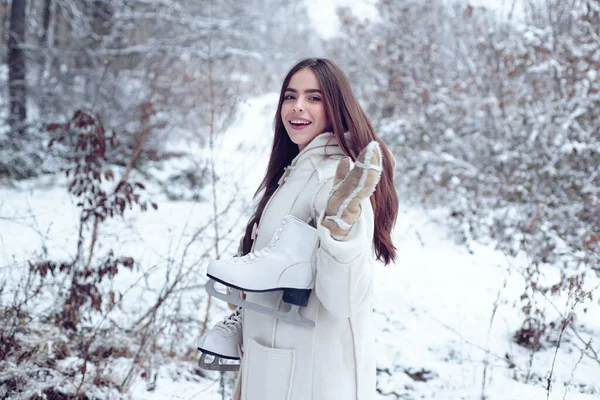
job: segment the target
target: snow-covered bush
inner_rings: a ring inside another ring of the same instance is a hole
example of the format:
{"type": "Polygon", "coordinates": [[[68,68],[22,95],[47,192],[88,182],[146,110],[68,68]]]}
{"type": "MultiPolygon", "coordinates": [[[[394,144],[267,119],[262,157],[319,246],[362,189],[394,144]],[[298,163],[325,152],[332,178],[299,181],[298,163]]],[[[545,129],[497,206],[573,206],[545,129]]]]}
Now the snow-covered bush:
{"type": "MultiPolygon", "coordinates": [[[[362,102],[373,117],[381,135],[393,146],[397,161],[397,182],[402,199],[445,210],[443,222],[453,227],[459,240],[468,244],[472,240],[492,241],[509,255],[526,254],[530,263],[522,267],[528,287],[518,303],[524,314],[523,328],[516,336],[528,330],[533,342],[517,340],[538,349],[550,331],[559,329],[563,322],[545,319],[543,302],[527,302],[532,296],[579,295],[586,274],[600,273],[600,172],[600,73],[600,9],[597,1],[583,0],[570,3],[551,1],[541,5],[530,4],[529,19],[509,21],[484,8],[458,3],[404,1],[400,7],[397,2],[382,0],[376,3],[380,18],[371,22],[362,21],[341,9],[342,35],[330,44],[330,49],[344,61],[362,102]],[[556,282],[536,286],[536,269],[548,263],[562,265],[563,272],[556,282]]],[[[583,311],[597,294],[584,291],[577,309],[583,311]]]]}

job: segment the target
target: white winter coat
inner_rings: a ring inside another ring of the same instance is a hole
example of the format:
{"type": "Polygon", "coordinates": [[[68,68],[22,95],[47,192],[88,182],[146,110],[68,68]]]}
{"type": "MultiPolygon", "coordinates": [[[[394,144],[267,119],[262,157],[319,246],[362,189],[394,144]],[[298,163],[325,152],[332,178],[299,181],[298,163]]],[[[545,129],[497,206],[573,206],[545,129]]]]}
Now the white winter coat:
{"type": "MultiPolygon", "coordinates": [[[[243,355],[241,370],[241,400],[371,400],[375,395],[376,375],[374,333],[370,300],[373,289],[373,211],[369,200],[363,202],[361,214],[345,241],[337,241],[330,236],[329,230],[320,225],[339,159],[344,155],[332,133],[324,133],[317,137],[294,159],[264,211],[256,232],[253,249],[265,248],[273,236],[284,215],[291,214],[305,221],[316,218],[320,244],[317,254],[316,283],[307,305],[299,313],[317,323],[315,328],[300,326],[246,309],[243,313],[243,355]]],[[[282,291],[266,293],[247,293],[247,300],[283,310],[290,306],[282,302],[282,291]]]]}

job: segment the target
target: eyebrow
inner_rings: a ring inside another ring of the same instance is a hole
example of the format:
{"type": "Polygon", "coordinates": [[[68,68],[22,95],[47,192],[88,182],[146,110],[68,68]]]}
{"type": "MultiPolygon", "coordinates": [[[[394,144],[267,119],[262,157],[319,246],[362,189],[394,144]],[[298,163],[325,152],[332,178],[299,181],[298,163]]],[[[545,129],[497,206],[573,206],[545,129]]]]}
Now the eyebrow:
{"type": "MultiPolygon", "coordinates": [[[[307,89],[303,92],[308,93],[317,93],[322,94],[322,91],[318,89],[307,89]]],[[[298,93],[298,90],[297,90],[293,88],[288,88],[284,91],[287,92],[298,93]]]]}

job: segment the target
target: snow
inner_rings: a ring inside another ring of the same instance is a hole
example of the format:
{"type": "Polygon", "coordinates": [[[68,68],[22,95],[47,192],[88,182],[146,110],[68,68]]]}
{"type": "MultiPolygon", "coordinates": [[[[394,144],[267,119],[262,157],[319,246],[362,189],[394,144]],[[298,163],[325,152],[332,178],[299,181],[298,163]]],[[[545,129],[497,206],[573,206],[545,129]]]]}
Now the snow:
{"type": "MultiPolygon", "coordinates": [[[[427,210],[402,204],[394,235],[399,254],[394,266],[376,266],[376,286],[373,303],[377,334],[378,398],[523,400],[554,399],[585,400],[597,399],[600,392],[599,364],[587,356],[581,357],[582,340],[600,337],[600,307],[590,307],[586,313],[578,312],[576,324],[580,340],[569,330],[565,331],[555,360],[555,346],[549,346],[534,354],[514,343],[512,337],[523,321],[519,299],[525,288],[523,270],[528,261],[521,256],[510,257],[495,249],[492,244],[470,243],[468,247],[455,242],[444,227],[427,210]],[[554,361],[552,389],[548,397],[545,385],[554,361]]],[[[121,272],[115,286],[128,296],[120,313],[114,315],[115,321],[130,322],[154,301],[173,265],[180,261],[182,270],[188,271],[195,281],[201,280],[207,258],[197,253],[208,247],[208,238],[192,239],[197,228],[206,222],[209,205],[203,202],[185,201],[174,202],[161,197],[158,210],[144,213],[132,211],[123,219],[115,219],[102,228],[99,242],[103,251],[112,248],[116,253],[136,258],[137,270],[121,272]],[[183,261],[187,249],[189,256],[183,261]]],[[[78,216],[75,199],[68,195],[64,187],[40,178],[13,188],[0,188],[0,278],[4,281],[16,281],[25,262],[36,254],[58,261],[72,256],[76,247],[78,216]]],[[[226,199],[232,192],[249,202],[265,171],[272,133],[272,118],[277,100],[277,94],[268,94],[242,103],[239,119],[224,135],[217,137],[215,149],[194,149],[199,157],[213,159],[221,178],[219,195],[226,199]]],[[[193,354],[188,358],[157,365],[152,379],[134,378],[127,394],[132,399],[221,399],[218,374],[209,371],[204,379],[197,371],[193,354]]],[[[204,310],[201,288],[182,291],[182,315],[199,320],[204,310]]],[[[569,312],[568,298],[547,299],[546,309],[549,320],[569,312]]],[[[120,382],[131,367],[131,359],[122,358],[111,364],[111,377],[120,382]]],[[[198,322],[184,332],[177,346],[191,349],[199,330],[198,322]]],[[[236,232],[241,232],[248,206],[242,204],[224,223],[238,224],[236,232]]],[[[543,279],[552,282],[559,266],[544,266],[543,279]]],[[[210,322],[214,323],[226,314],[223,304],[212,310],[210,322]]],[[[74,368],[82,362],[75,358],[61,361],[74,368]]],[[[233,241],[221,252],[231,255],[235,249],[233,241]]],[[[600,282],[589,277],[588,284],[594,286],[600,282]]]]}
{"type": "MultiPolygon", "coordinates": [[[[545,378],[551,369],[553,348],[539,352],[533,361],[533,369],[541,380],[527,385],[513,380],[512,376],[522,376],[527,373],[528,352],[512,342],[511,336],[520,326],[522,318],[511,302],[517,300],[523,291],[524,283],[516,265],[527,261],[508,257],[489,246],[473,243],[469,250],[453,243],[423,210],[404,208],[400,214],[395,233],[395,242],[399,250],[399,256],[395,266],[378,268],[375,300],[376,320],[378,327],[378,367],[398,371],[392,379],[385,379],[386,390],[401,393],[410,385],[416,398],[463,399],[481,398],[484,366],[488,364],[485,394],[487,399],[520,400],[545,398],[545,378]],[[428,369],[435,378],[425,383],[414,382],[402,372],[428,369]],[[506,360],[506,354],[517,365],[511,369],[506,360]],[[494,304],[499,306],[494,314],[494,304]]],[[[600,386],[598,380],[598,366],[585,359],[578,365],[567,399],[596,399],[600,386]],[[596,395],[577,395],[573,393],[578,383],[594,388],[596,395]]],[[[568,382],[572,371],[579,358],[578,351],[568,350],[569,355],[559,351],[554,373],[556,382],[549,399],[562,398],[565,391],[561,382],[568,382]]],[[[583,316],[579,322],[599,333],[600,310],[596,307],[583,316]]]]}

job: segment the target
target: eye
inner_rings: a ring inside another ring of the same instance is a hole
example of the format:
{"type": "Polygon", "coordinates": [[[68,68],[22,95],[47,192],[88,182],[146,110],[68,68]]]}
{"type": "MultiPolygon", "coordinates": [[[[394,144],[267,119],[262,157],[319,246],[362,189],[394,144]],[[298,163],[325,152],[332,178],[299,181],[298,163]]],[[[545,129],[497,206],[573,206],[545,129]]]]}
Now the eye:
{"type": "Polygon", "coordinates": [[[288,94],[284,96],[284,100],[289,100],[294,99],[294,96],[290,94],[288,94]]]}
{"type": "Polygon", "coordinates": [[[321,98],[317,96],[311,96],[309,99],[312,101],[321,101],[321,98]]]}

